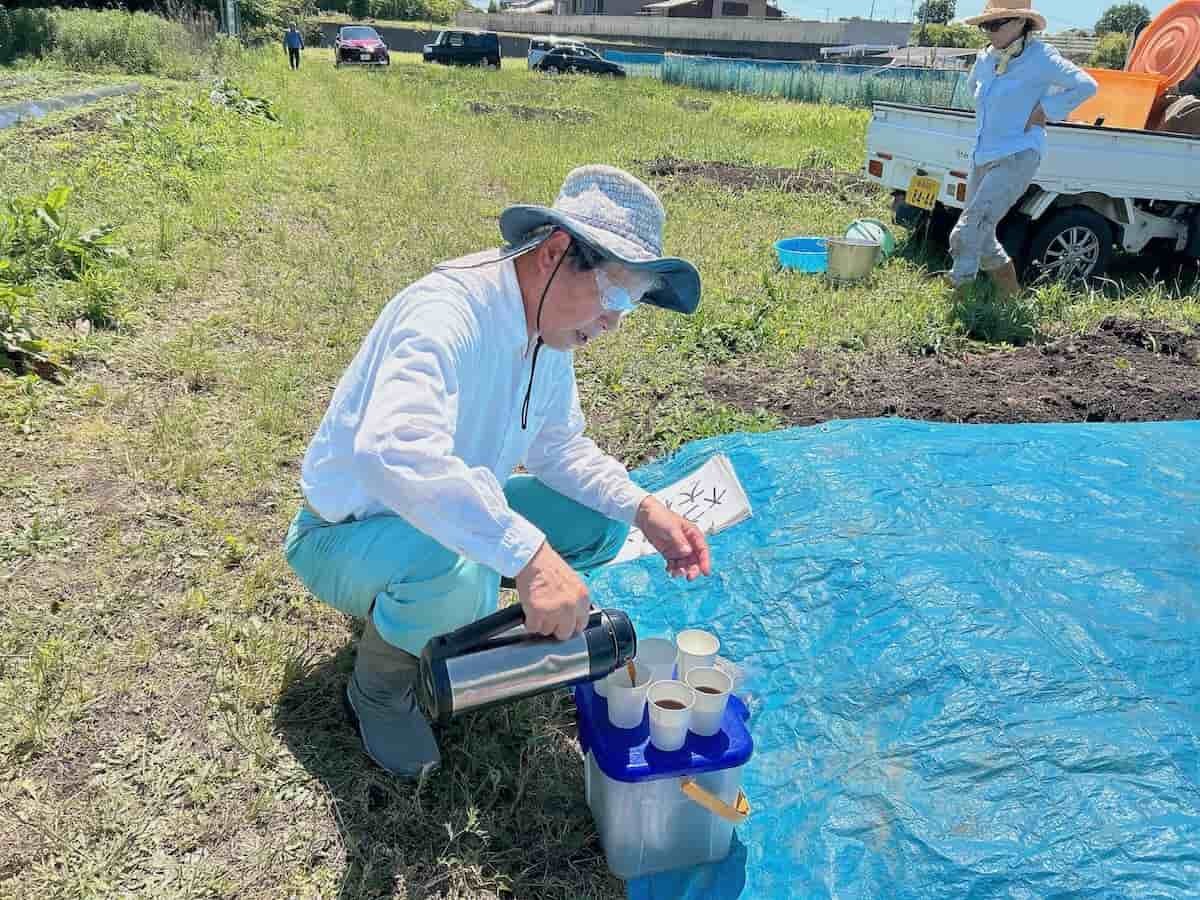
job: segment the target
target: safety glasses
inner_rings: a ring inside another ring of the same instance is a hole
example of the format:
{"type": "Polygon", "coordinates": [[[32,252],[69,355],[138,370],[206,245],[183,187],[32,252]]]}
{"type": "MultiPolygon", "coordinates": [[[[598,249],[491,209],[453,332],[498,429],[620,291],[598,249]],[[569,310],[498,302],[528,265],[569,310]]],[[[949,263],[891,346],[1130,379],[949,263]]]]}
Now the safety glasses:
{"type": "Polygon", "coordinates": [[[639,300],[635,300],[626,288],[610,279],[603,269],[598,268],[594,270],[603,309],[607,312],[625,315],[634,311],[639,306],[639,300]]]}

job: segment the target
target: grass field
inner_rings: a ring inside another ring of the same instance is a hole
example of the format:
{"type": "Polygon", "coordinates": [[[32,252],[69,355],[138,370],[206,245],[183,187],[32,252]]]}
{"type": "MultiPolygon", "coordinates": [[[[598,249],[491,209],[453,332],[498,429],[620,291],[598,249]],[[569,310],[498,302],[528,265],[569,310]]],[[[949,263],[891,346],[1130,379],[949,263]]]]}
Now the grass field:
{"type": "MultiPolygon", "coordinates": [[[[578,163],[609,162],[645,175],[649,161],[667,157],[819,171],[806,191],[730,190],[710,182],[654,178],[669,211],[668,250],[696,261],[706,280],[702,311],[690,320],[648,311],[579,357],[579,380],[597,440],[631,464],[711,433],[777,427],[774,414],[728,406],[705,390],[706,373],[748,365],[784,365],[798,349],[820,350],[857,367],[889,354],[954,353],[972,346],[960,308],[922,277],[925,256],[905,251],[867,284],[843,289],[775,270],[772,242],[783,235],[835,233],[859,215],[886,217],[886,197],[847,188],[862,159],[867,112],[690,92],[653,82],[534,77],[515,65],[498,72],[436,68],[399,55],[390,71],[333,70],[327,53],[311,50],[294,76],[278,52],[250,57],[235,77],[245,91],[272,99],[280,121],[212,106],[205,89],[184,85],[106,103],[80,130],[61,122],[0,133],[0,195],[41,197],[68,186],[67,217],[81,228],[112,224],[120,253],[73,276],[39,270],[26,316],[73,367],[63,384],[0,373],[0,829],[0,896],[17,898],[148,897],[622,897],[622,885],[607,874],[585,807],[568,700],[547,697],[463,721],[443,737],[444,768],[417,787],[397,784],[369,766],[341,712],[339,692],[352,662],[352,623],[309,598],[290,574],[277,548],[298,501],[297,465],[338,377],[386,299],[439,261],[496,243],[496,215],[511,201],[550,202],[565,173],[578,163]]],[[[1021,309],[1033,337],[1083,330],[1109,314],[1200,322],[1198,298],[1159,285],[1086,294],[1050,287],[1021,309]]]]}

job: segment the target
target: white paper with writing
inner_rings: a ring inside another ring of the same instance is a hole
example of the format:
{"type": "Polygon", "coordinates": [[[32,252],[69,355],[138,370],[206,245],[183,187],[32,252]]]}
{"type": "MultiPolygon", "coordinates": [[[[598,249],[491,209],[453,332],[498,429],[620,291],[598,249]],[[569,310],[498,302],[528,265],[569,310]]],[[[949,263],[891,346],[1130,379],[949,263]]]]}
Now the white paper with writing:
{"type": "MultiPolygon", "coordinates": [[[[737,477],[731,462],[725,455],[716,455],[708,460],[702,467],[686,477],[654,494],[666,506],[695,524],[706,534],[716,534],[751,517],[752,511],[749,500],[737,477]]],[[[638,528],[633,527],[621,550],[609,564],[619,563],[657,553],[638,528]]]]}

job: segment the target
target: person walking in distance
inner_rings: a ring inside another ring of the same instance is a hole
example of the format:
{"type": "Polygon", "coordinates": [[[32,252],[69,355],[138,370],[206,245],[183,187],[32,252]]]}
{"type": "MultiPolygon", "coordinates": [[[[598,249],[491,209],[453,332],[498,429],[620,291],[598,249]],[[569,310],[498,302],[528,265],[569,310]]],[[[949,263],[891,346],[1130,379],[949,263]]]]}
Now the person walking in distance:
{"type": "Polygon", "coordinates": [[[293,22],[285,33],[283,42],[288,52],[290,68],[297,71],[300,67],[301,52],[304,47],[304,42],[302,34],[293,22]]]}

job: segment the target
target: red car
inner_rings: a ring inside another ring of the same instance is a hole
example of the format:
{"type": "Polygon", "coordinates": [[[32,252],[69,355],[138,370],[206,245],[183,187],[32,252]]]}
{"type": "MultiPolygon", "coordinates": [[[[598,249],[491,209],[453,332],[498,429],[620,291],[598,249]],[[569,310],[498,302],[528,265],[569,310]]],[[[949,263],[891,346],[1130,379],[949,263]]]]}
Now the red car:
{"type": "Polygon", "coordinates": [[[344,26],[339,29],[334,44],[334,63],[336,68],[344,64],[365,65],[391,65],[388,47],[374,28],[367,26],[344,26]]]}

